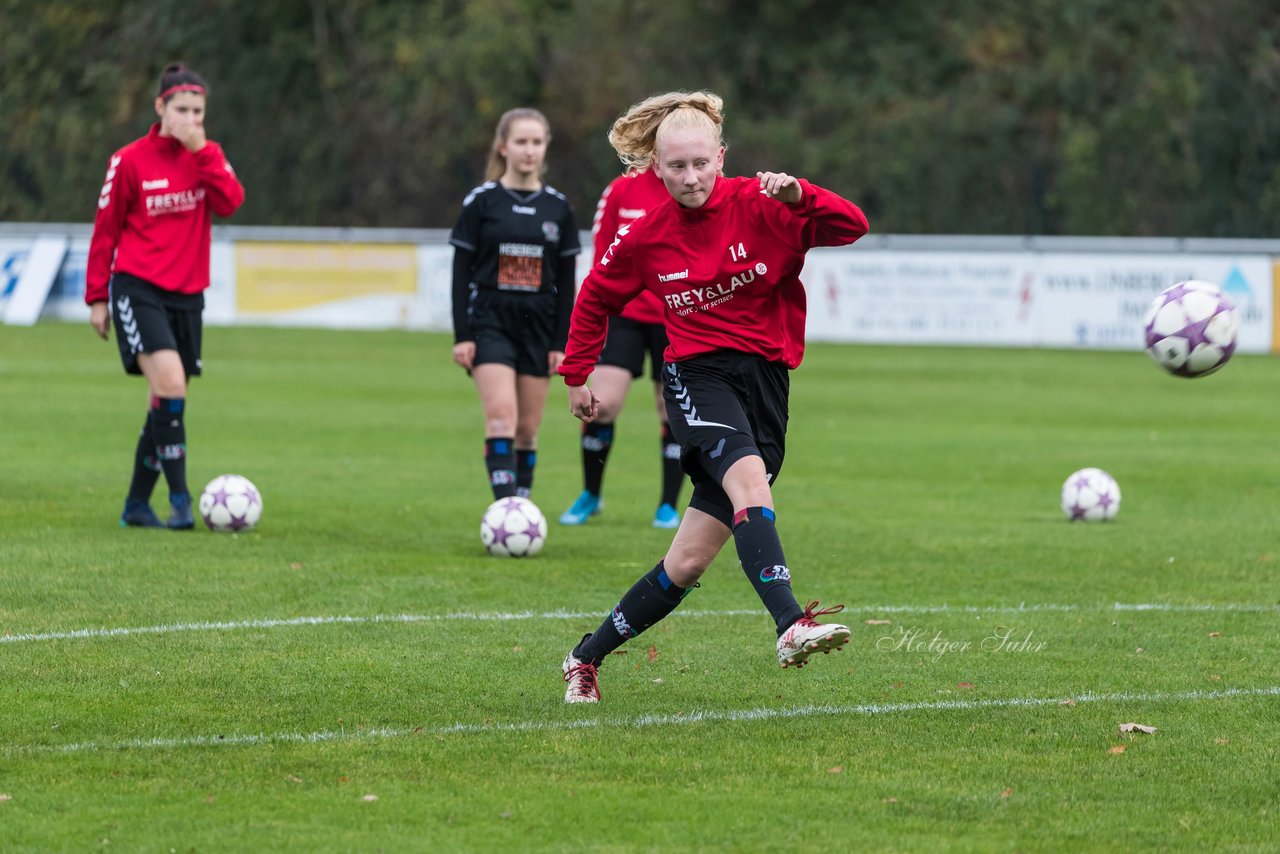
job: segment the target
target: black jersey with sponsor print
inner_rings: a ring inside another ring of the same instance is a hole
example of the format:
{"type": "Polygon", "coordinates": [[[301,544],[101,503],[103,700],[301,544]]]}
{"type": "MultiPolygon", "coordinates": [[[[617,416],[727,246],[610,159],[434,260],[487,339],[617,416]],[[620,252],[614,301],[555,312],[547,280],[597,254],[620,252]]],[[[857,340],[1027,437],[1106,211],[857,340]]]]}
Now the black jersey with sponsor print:
{"type": "Polygon", "coordinates": [[[453,286],[455,333],[458,340],[468,340],[470,324],[466,309],[471,302],[470,292],[478,288],[498,290],[511,294],[553,294],[557,296],[558,330],[555,349],[563,349],[574,295],[574,257],[581,251],[577,223],[571,206],[564,195],[548,185],[537,191],[512,190],[492,180],[469,192],[449,241],[458,251],[453,286]]]}

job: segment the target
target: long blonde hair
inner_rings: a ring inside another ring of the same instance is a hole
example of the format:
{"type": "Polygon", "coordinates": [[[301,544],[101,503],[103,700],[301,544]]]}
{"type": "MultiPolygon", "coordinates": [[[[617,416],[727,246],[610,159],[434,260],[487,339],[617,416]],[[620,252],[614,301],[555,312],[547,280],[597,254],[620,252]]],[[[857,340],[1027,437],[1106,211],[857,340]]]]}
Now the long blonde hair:
{"type": "Polygon", "coordinates": [[[724,146],[722,131],[723,119],[723,98],[709,91],[671,92],[651,97],[634,105],[614,122],[608,136],[609,141],[628,171],[642,171],[650,166],[655,158],[659,139],[672,130],[702,128],[711,133],[720,148],[724,146]]]}
{"type": "MultiPolygon", "coordinates": [[[[547,144],[551,142],[551,126],[544,114],[535,108],[523,107],[509,110],[501,116],[496,128],[487,163],[485,177],[486,181],[496,181],[505,174],[507,166],[506,158],[499,153],[499,149],[507,140],[514,122],[523,119],[535,120],[541,123],[546,130],[547,144]]],[[[545,174],[546,166],[545,159],[541,170],[545,174]]]]}

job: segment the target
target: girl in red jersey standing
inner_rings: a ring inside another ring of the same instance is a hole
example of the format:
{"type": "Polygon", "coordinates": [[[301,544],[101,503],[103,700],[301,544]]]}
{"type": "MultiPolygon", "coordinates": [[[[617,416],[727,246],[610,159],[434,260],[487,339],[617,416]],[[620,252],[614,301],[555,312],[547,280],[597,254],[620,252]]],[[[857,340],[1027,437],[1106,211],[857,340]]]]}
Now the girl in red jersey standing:
{"type": "Polygon", "coordinates": [[[587,423],[598,414],[599,400],[586,384],[604,342],[608,318],[644,290],[661,298],[670,344],[665,353],[664,391],[670,423],[695,488],[668,553],[624,595],[595,632],[585,636],[567,655],[562,666],[567,703],[599,701],[598,667],[611,651],[673,612],[731,536],[743,569],[777,625],[776,656],[782,667],[803,666],[812,654],[840,648],[851,636],[845,625],[819,623],[813,618],[842,608],[818,609],[816,600],[802,609],[792,592],[790,572],[777,534],[771,488],[783,462],[788,413],[789,371],[800,364],[804,347],[805,293],[798,276],[810,247],[850,244],[868,231],[867,219],[856,205],[829,191],[782,172],[760,172],[753,178],[723,177],[722,100],[709,92],[660,94],[634,106],[614,123],[609,140],[628,167],[653,169],[672,197],[632,225],[623,227],[584,282],[574,307],[566,355],[559,369],[569,387],[570,412],[587,423]]]}
{"type": "MultiPolygon", "coordinates": [[[[650,362],[661,428],[662,491],[652,525],[661,528],[677,528],[680,517],[676,505],[684,477],[679,458],[680,448],[671,431],[662,394],[661,372],[668,340],[663,321],[663,303],[653,294],[645,290],[608,321],[608,335],[592,380],[599,403],[596,418],[584,424],[581,438],[584,490],[560,518],[561,525],[581,525],[601,510],[604,468],[616,435],[616,420],[624,405],[632,380],[642,377],[647,356],[650,362]]],[[[612,181],[600,197],[593,226],[594,264],[599,262],[620,227],[630,224],[670,198],[662,181],[650,169],[639,172],[630,171],[612,181]]]]}
{"type": "Polygon", "coordinates": [[[182,64],[170,64],[162,73],[154,106],[159,119],[146,135],[112,154],[100,196],[88,257],[85,297],[94,331],[105,340],[113,323],[125,373],[146,376],[150,393],[148,411],[135,452],[134,471],[120,525],[192,529],[194,518],[186,475],[185,401],[188,379],[201,373],[202,310],[210,276],[211,214],[230,216],[243,202],[244,190],[218,144],[207,139],[204,128],[207,87],[199,75],[182,64]],[[165,524],[150,507],[150,496],[162,470],[168,483],[171,513],[165,524]]]}

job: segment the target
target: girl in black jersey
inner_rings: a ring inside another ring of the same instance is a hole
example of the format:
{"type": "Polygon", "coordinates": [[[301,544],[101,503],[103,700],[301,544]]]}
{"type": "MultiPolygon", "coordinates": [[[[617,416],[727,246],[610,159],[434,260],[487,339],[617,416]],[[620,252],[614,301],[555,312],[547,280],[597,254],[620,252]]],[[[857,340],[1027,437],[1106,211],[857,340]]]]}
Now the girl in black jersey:
{"type": "Polygon", "coordinates": [[[484,413],[485,461],[494,498],[530,495],[536,461],[536,442],[550,380],[563,358],[573,300],[575,257],[581,249],[573,210],[563,195],[544,183],[545,157],[551,135],[549,121],[537,109],[518,108],[504,113],[497,126],[486,172],[486,182],[468,193],[449,241],[455,248],[453,275],[454,362],[469,372],[475,382],[484,413]]]}

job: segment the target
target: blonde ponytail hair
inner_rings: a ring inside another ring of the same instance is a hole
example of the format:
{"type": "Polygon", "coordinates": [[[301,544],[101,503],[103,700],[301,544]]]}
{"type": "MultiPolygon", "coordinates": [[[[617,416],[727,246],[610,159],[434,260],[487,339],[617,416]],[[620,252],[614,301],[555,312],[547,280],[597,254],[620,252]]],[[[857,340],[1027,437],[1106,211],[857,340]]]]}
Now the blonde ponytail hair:
{"type": "Polygon", "coordinates": [[[608,136],[609,141],[628,171],[642,171],[650,167],[655,159],[659,139],[671,131],[692,128],[704,128],[715,138],[719,147],[724,147],[722,131],[723,119],[723,99],[711,91],[671,92],[651,97],[634,105],[614,122],[608,136]]]}

